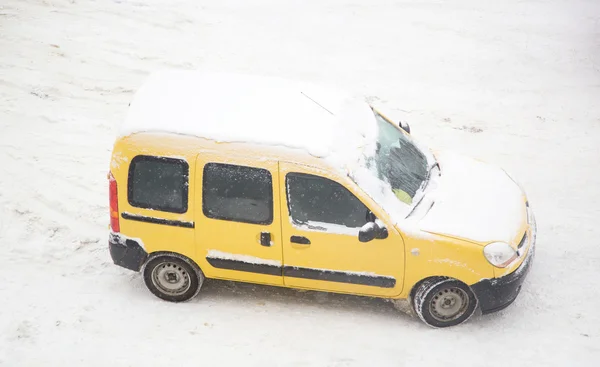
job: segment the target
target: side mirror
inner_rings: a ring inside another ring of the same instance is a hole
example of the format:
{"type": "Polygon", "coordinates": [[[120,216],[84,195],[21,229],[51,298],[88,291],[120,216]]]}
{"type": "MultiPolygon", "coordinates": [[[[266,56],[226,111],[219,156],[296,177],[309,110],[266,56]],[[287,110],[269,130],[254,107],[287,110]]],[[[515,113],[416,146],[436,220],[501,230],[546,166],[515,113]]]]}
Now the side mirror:
{"type": "Polygon", "coordinates": [[[406,131],[409,135],[410,133],[410,127],[408,123],[401,121],[400,120],[398,124],[399,126],[399,127],[406,131]]]}
{"type": "Polygon", "coordinates": [[[378,230],[376,235],[376,239],[383,239],[387,238],[389,234],[388,231],[387,227],[384,226],[386,225],[380,224],[382,225],[378,225],[378,230]]]}
{"type": "Polygon", "coordinates": [[[388,229],[384,226],[380,226],[375,222],[368,222],[360,229],[358,237],[360,242],[369,242],[375,239],[384,239],[388,237],[388,229]]]}
{"type": "Polygon", "coordinates": [[[373,222],[368,222],[359,230],[359,234],[358,237],[360,242],[369,242],[375,239],[377,230],[376,232],[377,225],[373,222]]]}

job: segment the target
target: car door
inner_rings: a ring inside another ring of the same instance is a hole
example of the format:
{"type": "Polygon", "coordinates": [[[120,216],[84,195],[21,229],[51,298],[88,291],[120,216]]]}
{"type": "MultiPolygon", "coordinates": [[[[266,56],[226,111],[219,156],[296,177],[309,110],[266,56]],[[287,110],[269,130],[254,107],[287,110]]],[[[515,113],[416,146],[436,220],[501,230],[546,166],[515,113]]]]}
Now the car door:
{"type": "Polygon", "coordinates": [[[257,161],[243,157],[222,156],[216,153],[204,152],[198,155],[196,162],[196,181],[199,186],[196,191],[197,219],[196,232],[197,256],[202,264],[201,267],[208,277],[277,285],[282,285],[282,248],[280,223],[278,162],[266,160],[257,161]]]}
{"type": "Polygon", "coordinates": [[[350,179],[326,177],[322,170],[291,163],[280,162],[280,181],[282,185],[280,194],[282,202],[282,232],[284,267],[284,283],[288,286],[367,295],[390,296],[399,295],[402,289],[404,270],[404,246],[402,238],[395,228],[387,223],[387,217],[372,201],[355,187],[350,179]],[[367,212],[374,214],[388,229],[388,237],[384,239],[376,239],[369,242],[360,242],[358,238],[359,229],[367,223],[367,212]]]}

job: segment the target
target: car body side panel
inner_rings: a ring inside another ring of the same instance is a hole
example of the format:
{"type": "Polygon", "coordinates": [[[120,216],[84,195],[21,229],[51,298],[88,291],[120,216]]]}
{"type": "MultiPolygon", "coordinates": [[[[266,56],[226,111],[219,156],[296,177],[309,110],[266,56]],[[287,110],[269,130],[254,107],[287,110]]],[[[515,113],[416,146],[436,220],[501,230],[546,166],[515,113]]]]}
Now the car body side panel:
{"type": "Polygon", "coordinates": [[[282,260],[282,247],[279,202],[278,162],[270,160],[257,160],[250,158],[224,154],[212,151],[200,151],[196,162],[196,222],[196,259],[207,277],[274,285],[283,285],[281,264],[282,260]],[[205,216],[202,209],[203,201],[202,189],[203,181],[203,168],[209,163],[226,164],[263,169],[270,172],[272,181],[273,207],[272,223],[265,224],[245,223],[231,220],[210,218],[205,216]],[[261,244],[261,232],[270,234],[270,246],[265,246],[261,244]]]}
{"type": "Polygon", "coordinates": [[[327,291],[387,297],[394,297],[402,292],[404,272],[404,244],[402,238],[392,225],[386,215],[348,178],[311,167],[284,162],[280,162],[281,208],[284,260],[284,281],[287,286],[327,291]],[[387,239],[377,239],[364,243],[358,241],[358,234],[337,234],[335,230],[329,231],[310,230],[299,227],[291,222],[287,205],[286,178],[287,173],[302,173],[327,178],[340,184],[350,191],[378,217],[388,227],[389,235],[387,239]],[[300,236],[308,238],[311,242],[308,246],[290,242],[291,236],[300,236]]]}
{"type": "MultiPolygon", "coordinates": [[[[388,264],[377,270],[365,265],[364,261],[376,263],[377,258],[358,259],[355,267],[339,263],[334,256],[328,256],[307,267],[344,270],[360,272],[365,271],[395,276],[396,282],[393,288],[383,288],[384,292],[373,292],[370,286],[358,285],[324,287],[322,281],[307,279],[288,286],[310,289],[393,298],[407,298],[414,285],[423,279],[433,276],[445,276],[458,279],[469,285],[513,272],[521,264],[522,258],[504,270],[495,268],[489,264],[483,255],[483,245],[451,237],[393,227],[391,218],[346,177],[333,171],[327,163],[300,155],[296,161],[295,152],[267,146],[264,152],[252,144],[232,143],[218,143],[195,137],[166,134],[141,133],[117,139],[114,146],[110,169],[117,182],[121,233],[128,237],[138,239],[149,254],[160,251],[175,252],[188,257],[205,269],[210,265],[206,262],[207,245],[196,242],[198,219],[202,214],[201,201],[201,183],[197,182],[196,157],[200,151],[207,149],[218,155],[227,156],[233,154],[245,157],[249,163],[258,159],[272,159],[281,157],[280,165],[285,162],[303,165],[310,168],[307,173],[318,174],[341,183],[348,188],[388,226],[390,237],[387,241],[396,241],[398,250],[391,258],[383,258],[388,264]],[[182,214],[132,207],[127,200],[127,186],[130,161],[137,155],[159,156],[183,159],[189,164],[188,211],[182,214]],[[184,226],[154,223],[123,218],[124,212],[136,216],[154,218],[173,223],[184,223],[184,226]],[[190,228],[187,224],[193,224],[194,228],[190,228]]],[[[275,202],[280,202],[279,210],[274,206],[274,211],[281,223],[290,226],[285,197],[285,175],[273,175],[275,202]]],[[[207,277],[276,285],[284,285],[278,281],[270,281],[271,275],[260,275],[248,278],[240,277],[238,271],[226,270],[218,274],[208,270],[207,277]]],[[[283,242],[283,234],[272,230],[274,242],[280,246],[290,245],[283,242]]],[[[382,240],[374,240],[364,246],[373,245],[382,240]]],[[[283,256],[282,269],[287,260],[283,256]]]]}
{"type": "Polygon", "coordinates": [[[430,234],[416,235],[408,235],[404,233],[406,248],[406,270],[404,291],[398,298],[405,298],[409,296],[412,289],[418,282],[429,277],[441,276],[458,279],[468,285],[476,283],[483,279],[494,277],[493,267],[484,259],[481,246],[467,242],[430,234]]]}
{"type": "Polygon", "coordinates": [[[120,217],[120,230],[123,235],[141,240],[145,250],[150,254],[161,251],[174,252],[181,254],[195,260],[194,231],[192,227],[195,223],[195,209],[194,205],[195,187],[193,179],[195,172],[195,155],[193,151],[187,152],[174,152],[169,148],[155,147],[151,150],[139,145],[131,144],[125,138],[116,142],[111,163],[111,171],[117,182],[118,188],[118,201],[120,217]],[[158,157],[167,157],[185,160],[189,166],[188,208],[185,213],[173,213],[135,207],[128,202],[128,184],[129,166],[133,158],[139,155],[146,155],[158,157]],[[155,222],[170,223],[168,224],[159,224],[155,222]]]}

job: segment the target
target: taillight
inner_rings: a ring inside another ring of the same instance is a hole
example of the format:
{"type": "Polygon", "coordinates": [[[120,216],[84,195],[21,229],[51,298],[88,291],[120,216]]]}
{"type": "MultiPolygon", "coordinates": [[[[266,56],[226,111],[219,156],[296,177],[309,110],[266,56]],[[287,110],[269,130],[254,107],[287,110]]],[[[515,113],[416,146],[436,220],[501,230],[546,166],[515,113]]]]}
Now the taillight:
{"type": "Polygon", "coordinates": [[[112,232],[120,232],[119,216],[118,203],[118,199],[117,182],[112,173],[109,173],[109,189],[110,211],[110,224],[112,232]]]}

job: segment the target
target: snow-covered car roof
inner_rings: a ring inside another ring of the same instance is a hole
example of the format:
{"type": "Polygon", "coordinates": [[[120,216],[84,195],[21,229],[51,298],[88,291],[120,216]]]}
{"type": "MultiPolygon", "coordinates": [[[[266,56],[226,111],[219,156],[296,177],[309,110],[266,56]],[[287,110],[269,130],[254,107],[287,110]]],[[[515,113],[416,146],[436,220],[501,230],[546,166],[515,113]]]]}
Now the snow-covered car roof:
{"type": "Polygon", "coordinates": [[[279,78],[237,74],[209,73],[194,71],[161,71],[151,75],[134,96],[128,115],[120,130],[120,136],[141,132],[160,132],[190,135],[225,142],[247,142],[303,149],[314,156],[327,156],[342,150],[352,150],[365,145],[364,138],[375,136],[375,125],[373,115],[367,103],[335,88],[279,78]]]}

